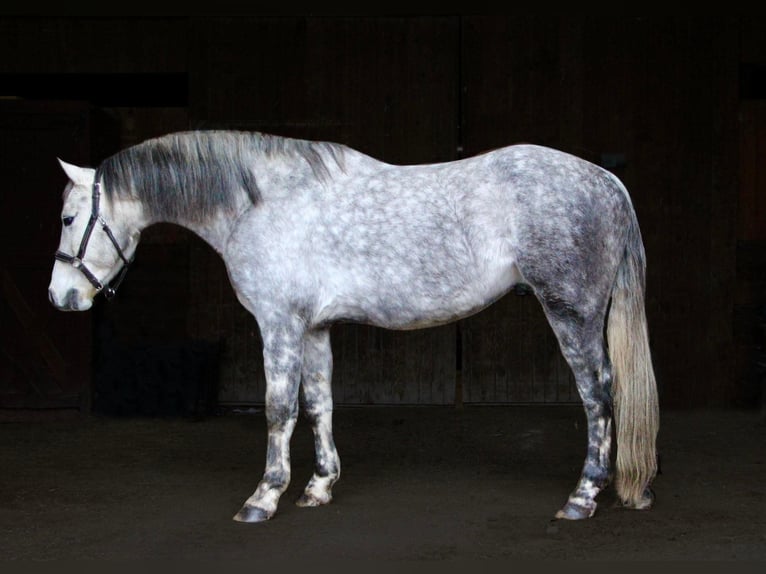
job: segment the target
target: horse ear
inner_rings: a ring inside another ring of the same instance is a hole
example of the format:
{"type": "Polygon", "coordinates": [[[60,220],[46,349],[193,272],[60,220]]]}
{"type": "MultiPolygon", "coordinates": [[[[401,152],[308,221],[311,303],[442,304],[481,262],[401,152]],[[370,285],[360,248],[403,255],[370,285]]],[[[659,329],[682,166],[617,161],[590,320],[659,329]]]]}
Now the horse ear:
{"type": "Polygon", "coordinates": [[[95,172],[92,168],[85,168],[70,164],[58,158],[57,158],[62,168],[70,180],[77,185],[91,185],[93,181],[95,172]]]}

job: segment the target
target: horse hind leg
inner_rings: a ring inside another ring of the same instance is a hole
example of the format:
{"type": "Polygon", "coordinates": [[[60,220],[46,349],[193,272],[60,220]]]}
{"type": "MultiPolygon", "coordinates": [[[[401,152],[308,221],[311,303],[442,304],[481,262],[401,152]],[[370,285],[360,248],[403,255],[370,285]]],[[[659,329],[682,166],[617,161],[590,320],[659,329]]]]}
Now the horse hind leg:
{"type": "Polygon", "coordinates": [[[332,356],[329,329],[306,333],[304,340],[304,348],[301,390],[304,416],[309,420],[313,431],[315,447],[315,469],[313,475],[296,504],[302,507],[315,507],[329,503],[332,499],[332,488],[340,475],[340,460],[334,442],[332,431],[332,413],[333,407],[331,383],[332,371],[332,356]]]}
{"type": "Polygon", "coordinates": [[[578,484],[563,507],[556,514],[556,518],[573,520],[590,518],[597,508],[596,497],[609,484],[612,428],[611,366],[605,351],[603,332],[603,313],[587,319],[572,307],[543,301],[543,305],[550,324],[559,340],[561,351],[573,372],[586,415],[588,440],[585,460],[578,484]]]}

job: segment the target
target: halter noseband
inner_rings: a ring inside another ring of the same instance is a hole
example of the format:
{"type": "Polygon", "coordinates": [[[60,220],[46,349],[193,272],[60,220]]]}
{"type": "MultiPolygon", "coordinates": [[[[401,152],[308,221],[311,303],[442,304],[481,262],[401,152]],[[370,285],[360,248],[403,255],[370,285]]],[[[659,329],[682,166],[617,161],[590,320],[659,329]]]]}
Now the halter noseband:
{"type": "Polygon", "coordinates": [[[95,288],[99,292],[103,290],[106,299],[111,300],[127,272],[130,262],[125,256],[119,244],[107,223],[99,213],[100,197],[100,174],[97,170],[92,189],[92,211],[81,241],[77,254],[73,256],[61,251],[56,251],[55,259],[70,264],[81,272],[95,288]],[[83,261],[90,237],[97,221],[99,223],[113,245],[123,263],[121,269],[109,284],[105,286],[88,268],[83,261]]]}

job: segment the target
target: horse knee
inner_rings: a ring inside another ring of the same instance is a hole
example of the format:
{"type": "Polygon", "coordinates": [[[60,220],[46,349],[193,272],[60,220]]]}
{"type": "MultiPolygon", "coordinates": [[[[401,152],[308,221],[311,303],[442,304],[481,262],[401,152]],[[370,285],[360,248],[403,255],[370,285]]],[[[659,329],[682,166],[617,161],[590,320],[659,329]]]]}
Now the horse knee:
{"type": "Polygon", "coordinates": [[[298,411],[297,405],[291,404],[267,404],[266,411],[266,420],[269,429],[277,429],[296,419],[298,411]]]}

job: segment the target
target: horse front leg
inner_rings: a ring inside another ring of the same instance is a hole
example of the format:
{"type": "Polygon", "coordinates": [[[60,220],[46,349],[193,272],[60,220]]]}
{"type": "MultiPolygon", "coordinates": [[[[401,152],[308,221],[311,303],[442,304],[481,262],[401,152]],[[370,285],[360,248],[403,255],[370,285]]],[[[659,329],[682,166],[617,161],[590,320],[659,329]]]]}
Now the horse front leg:
{"type": "Polygon", "coordinates": [[[303,331],[297,320],[292,322],[286,321],[274,327],[262,328],[264,347],[264,365],[266,381],[265,406],[268,438],[265,472],[253,495],[248,498],[238,513],[234,516],[234,520],[242,522],[261,522],[269,519],[275,514],[279,499],[289,485],[291,472],[290,457],[290,440],[297,420],[298,410],[298,397],[301,373],[303,346],[303,331]]]}
{"type": "Polygon", "coordinates": [[[315,469],[312,477],[296,504],[302,507],[314,507],[329,503],[332,499],[332,487],[340,475],[340,460],[334,442],[332,431],[332,415],[333,405],[331,384],[332,370],[332,356],[329,329],[308,332],[304,339],[302,382],[303,413],[311,424],[315,443],[315,469]]]}

